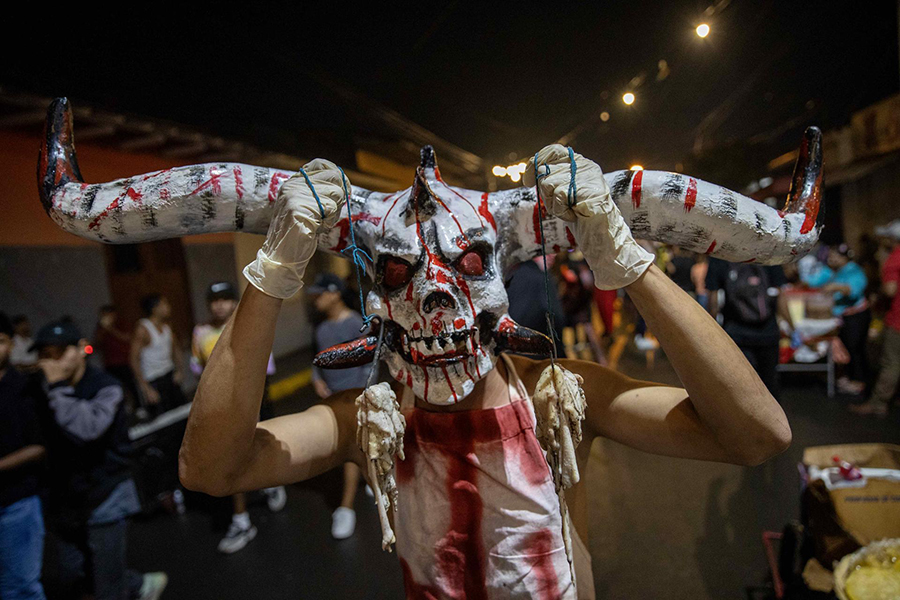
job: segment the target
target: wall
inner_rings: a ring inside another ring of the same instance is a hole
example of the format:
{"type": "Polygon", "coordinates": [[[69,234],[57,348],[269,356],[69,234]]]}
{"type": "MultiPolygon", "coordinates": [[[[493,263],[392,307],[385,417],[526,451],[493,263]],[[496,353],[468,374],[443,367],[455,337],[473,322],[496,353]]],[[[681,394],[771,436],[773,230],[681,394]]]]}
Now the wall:
{"type": "Polygon", "coordinates": [[[81,247],[0,247],[0,309],[9,315],[24,314],[29,317],[35,330],[44,324],[65,315],[71,315],[85,336],[92,336],[96,320],[98,307],[110,302],[103,248],[98,245],[81,247]]]}
{"type": "Polygon", "coordinates": [[[219,244],[185,244],[184,249],[187,266],[189,287],[193,311],[194,323],[200,323],[206,321],[209,317],[207,308],[206,295],[209,285],[214,282],[221,281],[228,281],[236,284],[238,275],[235,263],[234,247],[232,243],[221,243],[219,244]]]}
{"type": "Polygon", "coordinates": [[[849,182],[841,186],[843,227],[845,240],[855,247],[860,236],[865,233],[871,234],[876,226],[885,224],[900,217],[900,157],[896,157],[879,168],[855,181],[849,182]]]}

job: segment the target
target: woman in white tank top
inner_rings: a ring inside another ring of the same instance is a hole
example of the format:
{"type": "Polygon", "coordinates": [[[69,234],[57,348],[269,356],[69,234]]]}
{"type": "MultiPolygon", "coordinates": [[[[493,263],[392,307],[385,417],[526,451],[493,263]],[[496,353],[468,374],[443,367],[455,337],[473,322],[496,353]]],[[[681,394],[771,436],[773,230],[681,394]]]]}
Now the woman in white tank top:
{"type": "Polygon", "coordinates": [[[156,294],[142,298],[142,307],[148,316],[139,321],[133,339],[131,351],[131,365],[145,401],[163,411],[182,403],[183,397],[180,390],[181,374],[181,360],[179,348],[172,330],[167,321],[171,313],[171,307],[166,299],[156,294]]]}

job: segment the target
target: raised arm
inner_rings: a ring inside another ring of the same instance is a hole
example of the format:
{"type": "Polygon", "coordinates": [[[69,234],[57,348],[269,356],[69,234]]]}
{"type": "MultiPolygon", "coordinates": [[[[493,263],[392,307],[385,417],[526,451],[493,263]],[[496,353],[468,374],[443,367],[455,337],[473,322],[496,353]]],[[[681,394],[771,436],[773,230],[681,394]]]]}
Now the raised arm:
{"type": "Polygon", "coordinates": [[[570,164],[567,150],[560,146],[549,146],[538,154],[538,164],[548,164],[552,173],[538,184],[551,213],[575,221],[575,235],[599,287],[606,289],[624,288],[660,342],[683,384],[685,389],[643,384],[611,385],[607,370],[589,363],[573,363],[573,370],[583,375],[588,403],[588,431],[615,439],[636,448],[660,454],[754,465],[785,449],[792,439],[783,411],[730,338],[696,302],[653,265],[652,256],[637,245],[613,202],[599,167],[577,154],[577,197],[573,207],[568,206],[570,164]]]}
{"type": "Polygon", "coordinates": [[[250,283],[233,316],[224,329],[203,372],[188,421],[179,459],[179,476],[186,487],[215,495],[223,495],[302,480],[347,460],[358,460],[353,454],[355,415],[352,398],[337,397],[328,406],[316,406],[303,413],[257,423],[264,390],[267,363],[274,339],[277,317],[283,300],[299,291],[306,265],[316,249],[316,235],[321,229],[333,227],[345,199],[340,171],[330,162],[318,160],[305,166],[310,184],[300,174],[286,182],[280,190],[273,220],[264,246],[244,273],[250,283]],[[312,194],[312,186],[318,194],[322,209],[312,194]]]}

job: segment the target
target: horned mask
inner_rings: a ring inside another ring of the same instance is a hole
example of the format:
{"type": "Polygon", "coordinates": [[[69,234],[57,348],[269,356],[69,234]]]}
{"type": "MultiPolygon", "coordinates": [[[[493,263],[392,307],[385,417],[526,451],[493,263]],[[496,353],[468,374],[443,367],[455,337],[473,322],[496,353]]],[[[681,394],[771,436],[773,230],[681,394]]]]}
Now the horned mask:
{"type": "MultiPolygon", "coordinates": [[[[369,363],[375,358],[378,332],[383,334],[382,356],[394,378],[412,388],[417,397],[436,405],[452,404],[466,397],[504,351],[548,355],[552,344],[546,336],[516,324],[509,316],[505,280],[517,265],[541,254],[540,225],[542,221],[547,250],[555,252],[573,248],[577,242],[566,224],[542,212],[532,187],[487,193],[453,187],[443,181],[431,146],[425,146],[411,187],[388,195],[353,186],[349,204],[336,227],[319,235],[318,248],[339,255],[350,245],[350,212],[357,246],[373,258],[366,271],[372,281],[365,308],[379,317],[382,330],[321,352],[314,361],[322,368],[340,368],[369,363]]],[[[66,99],[56,99],[49,110],[38,175],[41,200],[50,217],[67,232],[105,243],[132,243],[227,230],[266,234],[280,184],[294,173],[236,163],[214,163],[180,167],[100,184],[83,183],[75,156],[71,112],[66,99]]],[[[612,196],[636,238],[658,241],[735,262],[778,264],[794,261],[813,247],[819,235],[822,181],[821,132],[810,127],[803,137],[786,206],[782,212],[724,188],[682,174],[653,171],[619,171],[606,174],[612,196]]]]}

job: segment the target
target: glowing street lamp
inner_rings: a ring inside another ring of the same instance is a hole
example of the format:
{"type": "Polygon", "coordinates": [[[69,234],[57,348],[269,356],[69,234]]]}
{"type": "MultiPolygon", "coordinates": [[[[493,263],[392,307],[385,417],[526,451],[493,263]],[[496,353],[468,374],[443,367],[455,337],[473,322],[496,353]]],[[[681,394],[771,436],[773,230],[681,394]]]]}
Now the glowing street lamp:
{"type": "Polygon", "coordinates": [[[526,168],[526,163],[520,161],[520,163],[506,167],[500,166],[494,166],[491,171],[494,176],[499,177],[508,176],[514,182],[519,182],[526,168]]]}
{"type": "Polygon", "coordinates": [[[630,170],[635,171],[642,171],[643,169],[643,167],[639,164],[635,164],[630,167],[630,170]]]}
{"type": "Polygon", "coordinates": [[[627,105],[631,105],[634,103],[635,99],[635,95],[631,92],[626,92],[622,97],[623,102],[627,105]]]}
{"type": "Polygon", "coordinates": [[[695,31],[697,35],[701,38],[705,38],[709,35],[710,31],[710,25],[704,23],[697,26],[695,31]]]}

